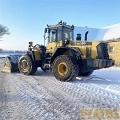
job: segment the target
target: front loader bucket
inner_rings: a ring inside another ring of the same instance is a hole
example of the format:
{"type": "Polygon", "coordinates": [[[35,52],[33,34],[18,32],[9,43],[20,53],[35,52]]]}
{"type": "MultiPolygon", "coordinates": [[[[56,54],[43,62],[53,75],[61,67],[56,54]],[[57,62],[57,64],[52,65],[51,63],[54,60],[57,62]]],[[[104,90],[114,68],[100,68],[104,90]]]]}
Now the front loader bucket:
{"type": "Polygon", "coordinates": [[[8,72],[6,73],[15,72],[19,71],[18,66],[18,62],[21,55],[12,55],[5,57],[5,60],[2,71],[0,71],[5,73],[8,72]]]}

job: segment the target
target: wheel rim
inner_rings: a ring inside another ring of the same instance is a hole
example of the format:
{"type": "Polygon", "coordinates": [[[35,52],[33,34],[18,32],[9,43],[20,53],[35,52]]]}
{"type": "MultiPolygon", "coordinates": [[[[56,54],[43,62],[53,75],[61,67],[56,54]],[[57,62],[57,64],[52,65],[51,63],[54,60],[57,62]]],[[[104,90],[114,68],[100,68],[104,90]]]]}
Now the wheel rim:
{"type": "Polygon", "coordinates": [[[66,63],[64,62],[63,62],[59,64],[58,67],[58,73],[62,76],[66,75],[68,72],[68,67],[66,63]]]}
{"type": "Polygon", "coordinates": [[[28,62],[26,60],[22,60],[21,63],[21,70],[25,72],[28,71],[29,67],[28,62]]]}

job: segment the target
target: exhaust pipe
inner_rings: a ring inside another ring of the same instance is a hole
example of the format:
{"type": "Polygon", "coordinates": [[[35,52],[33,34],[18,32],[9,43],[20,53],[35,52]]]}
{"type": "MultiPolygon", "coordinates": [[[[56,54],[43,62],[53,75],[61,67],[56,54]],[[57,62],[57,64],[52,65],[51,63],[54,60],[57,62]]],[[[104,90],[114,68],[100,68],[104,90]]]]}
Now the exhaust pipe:
{"type": "Polygon", "coordinates": [[[85,34],[85,41],[87,41],[87,36],[89,31],[88,30],[85,34]]]}

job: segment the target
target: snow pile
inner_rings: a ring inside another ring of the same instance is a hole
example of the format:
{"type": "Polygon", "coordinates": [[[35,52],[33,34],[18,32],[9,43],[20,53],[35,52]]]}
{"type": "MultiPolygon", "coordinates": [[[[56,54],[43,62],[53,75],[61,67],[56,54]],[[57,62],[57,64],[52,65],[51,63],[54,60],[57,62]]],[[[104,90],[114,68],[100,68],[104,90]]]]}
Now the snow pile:
{"type": "Polygon", "coordinates": [[[107,40],[120,38],[120,23],[118,24],[117,24],[105,27],[99,30],[99,31],[95,39],[98,40],[107,40]]]}
{"type": "Polygon", "coordinates": [[[74,32],[75,30],[74,34],[75,32],[74,40],[76,38],[76,34],[80,33],[83,41],[85,37],[83,36],[85,36],[85,32],[89,31],[88,36],[88,40],[98,40],[99,41],[104,40],[108,40],[120,38],[120,23],[119,23],[117,24],[116,24],[102,28],[96,28],[82,27],[77,27],[76,25],[74,32]]]}

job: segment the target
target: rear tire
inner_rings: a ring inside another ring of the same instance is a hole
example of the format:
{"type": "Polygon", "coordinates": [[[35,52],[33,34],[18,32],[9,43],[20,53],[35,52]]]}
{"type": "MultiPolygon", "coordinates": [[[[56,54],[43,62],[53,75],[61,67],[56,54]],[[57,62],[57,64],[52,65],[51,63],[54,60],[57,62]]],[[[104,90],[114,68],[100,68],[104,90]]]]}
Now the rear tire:
{"type": "Polygon", "coordinates": [[[78,76],[89,76],[94,72],[92,71],[87,71],[89,72],[80,73],[79,71],[78,76]]]}
{"type": "Polygon", "coordinates": [[[24,55],[22,56],[21,56],[18,63],[18,67],[20,72],[25,75],[32,75],[37,71],[37,67],[35,66],[34,62],[30,56],[28,55],[24,55]]]}
{"type": "Polygon", "coordinates": [[[72,60],[72,57],[66,55],[62,55],[58,57],[54,60],[53,67],[53,73],[56,79],[57,79],[61,81],[69,81],[77,76],[79,71],[78,65],[75,65],[72,60]]]}

